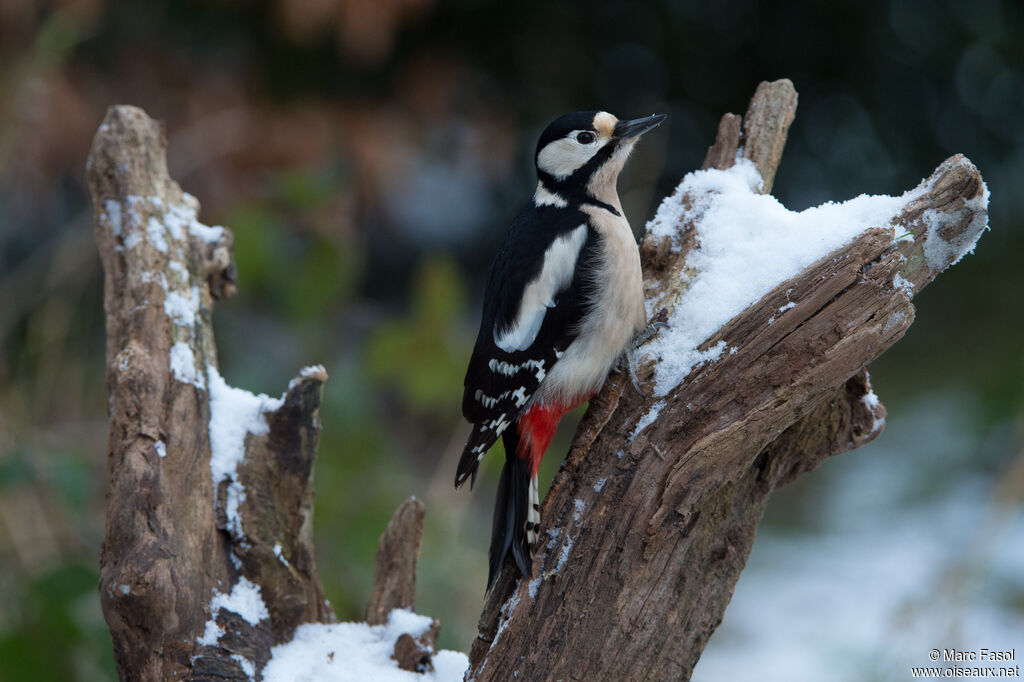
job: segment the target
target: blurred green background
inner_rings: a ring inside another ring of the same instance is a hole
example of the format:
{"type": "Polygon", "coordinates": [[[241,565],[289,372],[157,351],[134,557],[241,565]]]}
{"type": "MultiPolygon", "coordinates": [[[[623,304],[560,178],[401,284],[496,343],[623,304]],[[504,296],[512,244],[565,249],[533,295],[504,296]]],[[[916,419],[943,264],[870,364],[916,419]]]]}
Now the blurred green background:
{"type": "MultiPolygon", "coordinates": [[[[904,658],[925,666],[927,649],[961,643],[992,648],[1005,635],[1024,649],[1024,497],[1022,302],[1018,265],[1024,253],[1024,8],[1013,0],[763,3],[743,0],[510,4],[475,0],[189,0],[174,2],[0,0],[0,561],[0,680],[103,680],[115,675],[96,588],[102,531],[106,440],[101,277],[83,168],[92,136],[111,103],[131,103],[166,122],[171,175],[202,202],[202,221],[232,227],[240,293],[214,312],[222,372],[231,383],[255,391],[278,394],[299,367],[319,361],[327,367],[315,524],[320,573],[340,619],[359,619],[368,593],[376,540],[397,503],[413,493],[426,501],[428,515],[418,582],[418,611],[443,618],[442,646],[468,650],[482,601],[491,507],[500,458],[493,454],[474,493],[452,490],[453,469],[467,431],[459,412],[463,371],[475,333],[485,271],[507,223],[533,187],[532,154],[537,134],[549,120],[566,111],[600,107],[627,118],[665,111],[671,118],[639,147],[619,186],[624,205],[638,235],[660,198],[701,161],[722,112],[742,113],[758,81],[790,77],[801,99],[774,192],[790,208],[910,188],[949,155],[963,152],[979,166],[991,190],[991,227],[976,251],[917,297],[918,318],[906,337],[871,369],[876,391],[889,408],[889,428],[875,444],[829,463],[774,499],[735,600],[694,679],[907,679],[904,658]],[[798,651],[790,644],[802,632],[817,644],[798,651]]],[[[565,424],[541,475],[546,487],[573,430],[565,424]]]]}

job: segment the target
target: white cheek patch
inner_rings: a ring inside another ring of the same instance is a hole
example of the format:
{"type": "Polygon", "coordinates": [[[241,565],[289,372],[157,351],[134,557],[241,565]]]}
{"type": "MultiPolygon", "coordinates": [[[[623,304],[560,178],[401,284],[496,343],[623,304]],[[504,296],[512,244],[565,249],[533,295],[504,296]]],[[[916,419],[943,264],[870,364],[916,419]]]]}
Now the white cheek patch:
{"type": "Polygon", "coordinates": [[[566,234],[555,239],[545,252],[541,273],[537,278],[528,283],[524,290],[518,313],[510,328],[502,330],[497,325],[493,332],[495,344],[504,351],[509,352],[528,349],[535,339],[542,325],[547,308],[554,307],[554,297],[569,285],[573,277],[579,253],[587,237],[587,226],[583,224],[566,234]]]}
{"type": "Polygon", "coordinates": [[[560,180],[566,178],[585,164],[608,142],[608,138],[599,138],[593,143],[585,145],[576,141],[575,136],[579,131],[573,131],[568,137],[559,139],[549,143],[538,154],[537,163],[539,169],[560,180]]]}

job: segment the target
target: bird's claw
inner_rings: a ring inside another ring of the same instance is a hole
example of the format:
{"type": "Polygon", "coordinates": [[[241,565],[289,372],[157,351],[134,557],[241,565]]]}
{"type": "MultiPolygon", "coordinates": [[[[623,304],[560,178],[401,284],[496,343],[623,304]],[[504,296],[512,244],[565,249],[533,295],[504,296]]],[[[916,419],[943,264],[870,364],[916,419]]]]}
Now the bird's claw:
{"type": "Polygon", "coordinates": [[[634,388],[642,398],[647,398],[641,387],[636,371],[639,357],[638,348],[653,337],[659,331],[669,327],[665,322],[658,321],[650,324],[640,331],[625,350],[622,355],[619,361],[619,369],[624,368],[628,375],[634,388]]]}

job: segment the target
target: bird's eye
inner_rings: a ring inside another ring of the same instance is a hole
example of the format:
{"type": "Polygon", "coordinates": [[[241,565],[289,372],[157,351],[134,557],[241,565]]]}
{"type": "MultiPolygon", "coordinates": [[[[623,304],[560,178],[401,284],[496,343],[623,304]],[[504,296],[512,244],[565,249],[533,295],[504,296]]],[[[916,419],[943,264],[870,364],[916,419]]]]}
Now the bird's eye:
{"type": "Polygon", "coordinates": [[[580,144],[591,144],[596,140],[595,135],[591,132],[584,131],[577,134],[576,139],[580,144]]]}

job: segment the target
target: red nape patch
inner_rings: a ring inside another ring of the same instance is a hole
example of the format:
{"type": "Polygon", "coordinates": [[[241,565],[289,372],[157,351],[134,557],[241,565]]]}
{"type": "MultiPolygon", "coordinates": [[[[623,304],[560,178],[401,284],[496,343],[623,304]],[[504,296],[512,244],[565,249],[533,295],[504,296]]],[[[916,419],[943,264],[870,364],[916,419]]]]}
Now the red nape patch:
{"type": "Polygon", "coordinates": [[[576,405],[546,405],[534,404],[519,419],[518,429],[520,436],[520,441],[517,454],[520,458],[529,458],[531,475],[536,477],[542,458],[552,439],[562,416],[576,405]]]}

